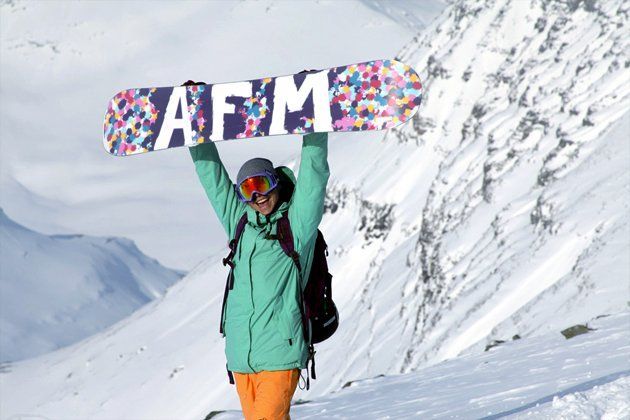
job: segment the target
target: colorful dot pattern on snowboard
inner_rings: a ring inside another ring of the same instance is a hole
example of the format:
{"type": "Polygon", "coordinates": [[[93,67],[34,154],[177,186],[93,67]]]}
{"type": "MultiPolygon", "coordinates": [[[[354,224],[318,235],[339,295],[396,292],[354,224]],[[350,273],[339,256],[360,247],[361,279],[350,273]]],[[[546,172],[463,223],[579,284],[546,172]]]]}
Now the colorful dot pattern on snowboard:
{"type": "MultiPolygon", "coordinates": [[[[332,126],[329,131],[357,131],[389,129],[405,122],[413,116],[421,102],[422,86],[419,77],[411,67],[395,60],[377,60],[368,62],[334,68],[327,70],[328,90],[329,109],[332,126]]],[[[245,97],[230,96],[225,100],[233,109],[224,115],[224,130],[222,138],[216,139],[212,137],[213,122],[212,85],[186,86],[186,109],[190,125],[190,138],[185,139],[182,128],[174,129],[167,145],[161,142],[159,148],[183,146],[186,142],[203,143],[212,138],[214,141],[257,137],[269,135],[274,112],[274,99],[276,78],[266,78],[251,81],[252,93],[245,97]]],[[[114,155],[129,155],[153,151],[163,123],[165,113],[174,88],[124,89],[110,100],[104,123],[104,145],[108,152],[114,155]]],[[[284,127],[289,134],[303,134],[317,131],[312,92],[299,111],[287,110],[284,127]]],[[[322,73],[318,71],[292,76],[297,90],[311,73],[322,73]]],[[[178,108],[176,118],[182,118],[182,110],[178,108]]]]}
{"type": "Polygon", "coordinates": [[[203,103],[202,96],[207,86],[199,85],[187,87],[187,93],[191,103],[188,106],[188,112],[190,117],[192,132],[192,138],[195,143],[203,143],[205,139],[202,134],[205,128],[207,120],[204,115],[204,111],[202,108],[203,103]]]}
{"type": "Polygon", "coordinates": [[[267,105],[266,88],[273,78],[264,78],[261,85],[252,96],[244,102],[243,106],[239,109],[239,113],[246,123],[245,130],[237,134],[235,138],[247,138],[259,136],[264,136],[265,134],[260,128],[262,122],[267,116],[270,110],[269,106],[267,105]]]}
{"type": "Polygon", "coordinates": [[[413,113],[414,108],[420,104],[422,87],[418,75],[410,72],[410,67],[399,62],[393,63],[389,60],[377,61],[348,66],[338,73],[330,91],[330,101],[332,105],[339,104],[343,117],[334,121],[333,125],[336,130],[344,131],[377,130],[390,128],[406,121],[413,113]]]}
{"type": "Polygon", "coordinates": [[[155,106],[151,101],[151,96],[157,89],[130,89],[121,92],[111,100],[105,117],[105,131],[104,135],[105,147],[109,150],[116,150],[118,155],[125,155],[148,151],[148,149],[144,143],[153,133],[152,128],[158,117],[158,112],[155,106]]]}

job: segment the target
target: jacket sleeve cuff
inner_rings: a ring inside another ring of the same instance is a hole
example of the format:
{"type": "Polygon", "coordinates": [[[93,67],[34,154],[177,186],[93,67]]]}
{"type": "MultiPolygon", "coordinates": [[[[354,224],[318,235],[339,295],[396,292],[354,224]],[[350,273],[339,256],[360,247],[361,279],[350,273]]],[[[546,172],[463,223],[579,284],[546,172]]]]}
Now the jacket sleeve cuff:
{"type": "Polygon", "coordinates": [[[188,147],[191,157],[194,162],[201,161],[212,161],[219,162],[219,158],[218,151],[214,142],[203,143],[193,147],[188,147]]]}
{"type": "Polygon", "coordinates": [[[328,139],[328,133],[311,133],[304,135],[303,138],[304,145],[320,145],[325,141],[328,139]]]}

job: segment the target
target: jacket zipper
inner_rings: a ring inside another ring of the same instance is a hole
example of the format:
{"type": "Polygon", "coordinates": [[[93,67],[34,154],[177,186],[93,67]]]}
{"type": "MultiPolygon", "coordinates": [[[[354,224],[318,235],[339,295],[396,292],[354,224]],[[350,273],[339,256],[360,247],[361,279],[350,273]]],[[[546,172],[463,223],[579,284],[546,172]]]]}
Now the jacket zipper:
{"type": "Polygon", "coordinates": [[[249,266],[250,293],[250,298],[252,310],[249,319],[248,323],[249,341],[249,345],[247,361],[248,366],[254,373],[255,371],[251,365],[251,359],[250,361],[251,356],[252,346],[252,328],[251,323],[254,312],[253,286],[252,273],[252,258],[256,247],[256,243],[254,241],[254,245],[250,253],[248,262],[249,266]]]}

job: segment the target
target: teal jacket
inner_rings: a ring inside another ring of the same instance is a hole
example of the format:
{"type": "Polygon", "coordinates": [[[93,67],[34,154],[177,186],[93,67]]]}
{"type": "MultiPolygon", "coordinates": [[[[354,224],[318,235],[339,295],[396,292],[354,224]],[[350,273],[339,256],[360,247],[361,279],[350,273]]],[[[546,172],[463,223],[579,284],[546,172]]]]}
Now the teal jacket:
{"type": "Polygon", "coordinates": [[[234,261],[234,285],[228,296],[224,325],[228,369],[235,372],[248,373],[270,370],[302,369],[306,367],[308,348],[302,329],[301,314],[298,298],[310,271],[318,226],[323,216],[325,191],[329,175],[327,159],[327,133],[314,133],[303,137],[299,175],[290,201],[281,203],[274,213],[264,216],[239,200],[234,187],[221,161],[214,143],[202,144],[189,149],[202,185],[229,238],[233,238],[239,218],[246,212],[248,221],[240,239],[234,261]],[[295,250],[299,253],[302,273],[298,272],[295,264],[282,250],[277,240],[265,238],[276,233],[277,221],[286,210],[294,237],[295,250]]]}

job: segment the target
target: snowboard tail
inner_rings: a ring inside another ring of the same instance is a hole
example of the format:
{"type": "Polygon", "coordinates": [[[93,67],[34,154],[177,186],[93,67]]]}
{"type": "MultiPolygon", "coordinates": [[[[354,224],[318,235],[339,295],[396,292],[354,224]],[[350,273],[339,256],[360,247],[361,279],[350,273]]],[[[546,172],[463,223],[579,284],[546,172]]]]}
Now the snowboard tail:
{"type": "Polygon", "coordinates": [[[143,153],[182,146],[191,146],[205,142],[288,134],[377,130],[389,129],[408,121],[415,113],[421,102],[422,86],[417,73],[409,66],[395,60],[377,60],[318,71],[310,71],[292,75],[241,82],[159,88],[129,89],[119,92],[110,100],[104,123],[104,147],[112,155],[121,156],[143,153]]]}

